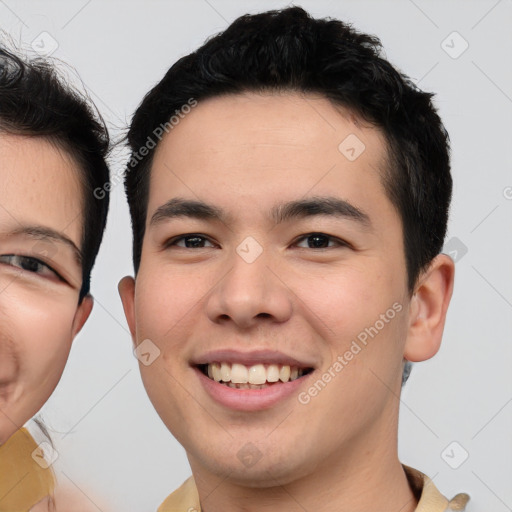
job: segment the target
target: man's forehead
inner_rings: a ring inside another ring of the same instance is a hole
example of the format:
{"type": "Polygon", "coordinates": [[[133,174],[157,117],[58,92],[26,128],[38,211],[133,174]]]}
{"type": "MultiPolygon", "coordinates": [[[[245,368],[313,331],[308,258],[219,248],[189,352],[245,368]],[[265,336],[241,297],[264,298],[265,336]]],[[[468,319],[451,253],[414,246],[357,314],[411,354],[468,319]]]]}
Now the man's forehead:
{"type": "Polygon", "coordinates": [[[368,189],[368,178],[378,181],[381,193],[380,177],[386,161],[386,148],[384,138],[380,130],[370,126],[347,108],[335,106],[328,100],[318,96],[309,97],[296,93],[287,95],[249,95],[213,98],[202,102],[173,129],[158,145],[151,169],[150,188],[150,203],[153,196],[158,196],[156,208],[169,199],[171,190],[175,196],[186,192],[196,196],[215,195],[224,188],[230,188],[235,192],[251,196],[273,193],[273,189],[296,190],[295,198],[316,194],[315,186],[321,195],[326,195],[326,190],[320,190],[322,185],[338,187],[346,178],[368,189]]]}
{"type": "Polygon", "coordinates": [[[223,153],[235,155],[241,147],[264,145],[269,149],[264,153],[269,155],[287,147],[297,150],[301,146],[308,147],[309,152],[323,152],[327,149],[331,150],[333,156],[340,156],[340,145],[349,135],[360,140],[365,149],[372,153],[376,153],[379,161],[387,146],[385,137],[382,130],[366,121],[352,109],[335,103],[321,95],[288,92],[284,93],[249,93],[221,96],[198,101],[197,106],[182,118],[162,139],[157,146],[153,164],[163,157],[167,160],[191,159],[223,153]]]}
{"type": "MultiPolygon", "coordinates": [[[[336,102],[318,93],[305,93],[294,91],[247,92],[213,97],[197,101],[197,106],[185,115],[181,115],[179,121],[163,138],[157,149],[163,145],[174,145],[172,142],[186,138],[190,145],[199,140],[204,141],[222,139],[227,132],[234,139],[229,142],[235,142],[238,137],[249,133],[257,143],[258,134],[272,132],[275,144],[283,137],[298,139],[299,134],[305,139],[316,136],[338,139],[344,132],[362,134],[365,129],[375,133],[380,142],[386,142],[380,128],[367,121],[353,108],[336,102]],[[197,131],[197,125],[201,125],[202,129],[197,131]]],[[[197,146],[199,152],[205,148],[197,146]]]]}

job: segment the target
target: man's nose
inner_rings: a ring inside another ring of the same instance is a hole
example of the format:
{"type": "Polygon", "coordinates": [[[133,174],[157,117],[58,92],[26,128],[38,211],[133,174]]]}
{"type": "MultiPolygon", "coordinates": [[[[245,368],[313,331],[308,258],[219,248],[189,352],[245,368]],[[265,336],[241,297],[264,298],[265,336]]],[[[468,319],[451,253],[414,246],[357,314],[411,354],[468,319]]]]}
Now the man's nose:
{"type": "Polygon", "coordinates": [[[231,269],[209,295],[206,306],[208,317],[214,323],[232,322],[241,328],[249,328],[262,320],[280,323],[284,322],[290,318],[293,304],[291,292],[279,277],[269,253],[249,240],[246,245],[241,244],[230,258],[231,269]]]}

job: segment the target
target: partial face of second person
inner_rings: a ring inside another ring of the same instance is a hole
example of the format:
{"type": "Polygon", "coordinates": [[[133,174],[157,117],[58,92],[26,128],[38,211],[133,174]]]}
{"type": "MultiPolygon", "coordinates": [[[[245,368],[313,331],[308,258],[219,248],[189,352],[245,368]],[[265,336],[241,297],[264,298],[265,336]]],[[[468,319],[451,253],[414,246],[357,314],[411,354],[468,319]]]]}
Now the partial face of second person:
{"type": "Polygon", "coordinates": [[[82,269],[79,257],[83,230],[83,191],[76,164],[67,153],[43,138],[0,133],[0,406],[0,445],[39,410],[52,393],[62,374],[69,352],[72,340],[87,319],[92,307],[92,299],[88,296],[79,304],[79,293],[82,283],[82,269]]]}
{"type": "Polygon", "coordinates": [[[119,286],[131,332],[137,343],[144,342],[152,364],[140,365],[144,384],[159,415],[187,451],[194,472],[228,478],[253,487],[281,484],[337,468],[374,467],[396,441],[396,423],[403,357],[416,361],[429,358],[438,350],[454,269],[447,257],[439,256],[411,295],[408,289],[401,219],[381,184],[387,149],[383,134],[322,98],[289,93],[278,95],[247,94],[201,101],[162,141],[153,160],[142,260],[135,282],[126,277],[119,286]],[[267,381],[275,380],[275,365],[287,381],[288,365],[295,380],[238,390],[214,380],[219,363],[223,378],[246,370],[230,364],[239,362],[259,382],[263,365],[267,381]],[[343,154],[338,145],[351,135],[364,143],[364,151],[355,159],[362,146],[343,154]],[[351,343],[372,326],[366,345],[351,343]]]}

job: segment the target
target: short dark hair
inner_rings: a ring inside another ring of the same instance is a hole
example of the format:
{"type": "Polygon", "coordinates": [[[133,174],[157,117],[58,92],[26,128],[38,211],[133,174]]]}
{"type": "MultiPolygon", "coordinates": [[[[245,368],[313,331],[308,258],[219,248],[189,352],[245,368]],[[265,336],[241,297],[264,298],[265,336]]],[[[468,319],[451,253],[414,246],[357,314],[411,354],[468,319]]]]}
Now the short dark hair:
{"type": "Polygon", "coordinates": [[[446,232],[452,188],[450,169],[448,135],[432,103],[432,94],[423,92],[382,57],[382,45],[376,37],[360,33],[342,21],[330,19],[314,19],[298,6],[282,10],[243,16],[234,21],[225,31],[210,39],[196,51],[182,58],[172,66],[164,77],[145,97],[136,111],[128,133],[128,141],[132,154],[125,175],[125,186],[132,219],[134,264],[136,273],[139,267],[147,212],[150,171],[154,150],[150,150],[142,159],[138,153],[158,126],[165,124],[173,113],[193,98],[198,101],[213,97],[247,92],[290,91],[321,94],[335,105],[344,106],[370,124],[381,129],[387,141],[387,160],[382,179],[387,195],[399,213],[402,221],[409,290],[412,291],[420,273],[442,249],[446,232]]]}
{"type": "Polygon", "coordinates": [[[42,59],[26,59],[0,46],[0,132],[46,138],[64,150],[76,161],[81,172],[79,177],[83,187],[84,207],[84,221],[81,246],[82,264],[82,284],[79,297],[80,302],[90,291],[90,274],[98,252],[105,227],[109,201],[108,187],[104,185],[109,183],[109,171],[106,161],[109,148],[109,136],[104,122],[90,100],[68,85],[58,76],[55,68],[50,61],[42,59]],[[99,199],[93,192],[99,187],[106,191],[99,199]]]}

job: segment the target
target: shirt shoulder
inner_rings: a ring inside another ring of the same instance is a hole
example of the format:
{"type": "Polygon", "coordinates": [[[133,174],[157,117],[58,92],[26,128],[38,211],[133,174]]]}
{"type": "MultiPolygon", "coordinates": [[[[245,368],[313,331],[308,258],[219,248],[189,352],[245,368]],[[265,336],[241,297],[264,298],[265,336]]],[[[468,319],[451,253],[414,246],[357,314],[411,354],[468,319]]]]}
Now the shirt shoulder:
{"type": "Polygon", "coordinates": [[[194,478],[190,477],[176,490],[171,494],[167,498],[158,508],[158,512],[201,512],[198,493],[195,483],[194,478]]]}
{"type": "Polygon", "coordinates": [[[37,503],[53,493],[55,482],[50,463],[46,458],[45,450],[51,450],[51,444],[38,444],[29,431],[23,427],[13,434],[0,448],[0,484],[1,510],[28,510],[37,503]]]}
{"type": "Polygon", "coordinates": [[[468,495],[464,493],[459,493],[450,500],[440,493],[430,478],[419,471],[407,466],[403,465],[404,470],[412,490],[418,498],[418,505],[415,512],[463,512],[469,499],[468,495]]]}

